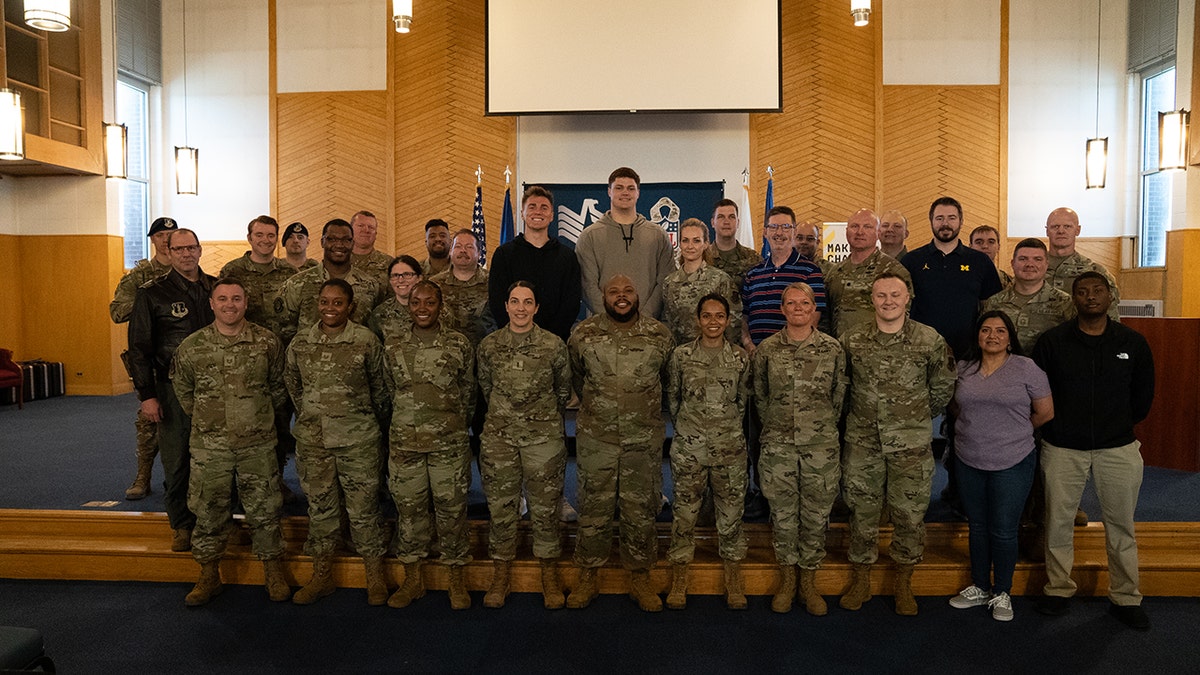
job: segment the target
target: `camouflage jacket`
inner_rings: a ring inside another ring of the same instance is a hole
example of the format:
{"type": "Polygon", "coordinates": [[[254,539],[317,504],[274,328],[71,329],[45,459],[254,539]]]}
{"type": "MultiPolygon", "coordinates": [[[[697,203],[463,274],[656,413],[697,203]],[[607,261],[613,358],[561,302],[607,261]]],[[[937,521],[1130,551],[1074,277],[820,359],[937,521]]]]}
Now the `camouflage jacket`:
{"type": "Polygon", "coordinates": [[[855,264],[848,257],[831,268],[825,279],[827,303],[832,309],[832,323],[834,335],[843,336],[853,325],[874,322],[874,308],[871,295],[874,279],[881,272],[892,272],[903,278],[911,296],[913,290],[910,274],[899,262],[877,249],[861,263],[855,264]]]}
{"type": "Polygon", "coordinates": [[[746,441],[743,432],[743,419],[749,395],[750,359],[742,348],[726,342],[719,351],[703,348],[698,339],[676,347],[670,355],[667,372],[668,406],[674,422],[673,448],[680,448],[696,455],[702,465],[724,465],[745,461],[746,441]]]}
{"type": "Polygon", "coordinates": [[[506,328],[496,331],[483,339],[477,352],[477,378],[488,409],[483,432],[513,444],[524,445],[543,443],[564,436],[563,415],[571,393],[571,373],[566,345],[554,334],[535,324],[528,333],[518,334],[506,328]]]}
{"type": "Polygon", "coordinates": [[[474,413],[476,388],[473,351],[470,342],[461,334],[441,324],[432,338],[426,343],[412,327],[397,334],[388,336],[384,346],[387,381],[392,394],[392,412],[389,441],[392,448],[408,452],[433,452],[465,447],[468,441],[467,428],[474,413]]]}
{"type": "Polygon", "coordinates": [[[703,264],[696,272],[689,274],[681,268],[668,275],[663,283],[663,322],[671,329],[676,345],[691,342],[699,337],[699,327],[697,322],[696,305],[700,298],[710,293],[718,293],[730,303],[729,325],[725,336],[734,344],[739,344],[741,336],[741,307],[740,296],[729,275],[713,266],[703,264]]]}
{"type": "Polygon", "coordinates": [[[386,287],[388,283],[388,267],[393,257],[377,249],[367,254],[351,254],[351,263],[354,268],[377,280],[381,284],[386,287]]]}
{"type": "Polygon", "coordinates": [[[931,418],[942,413],[952,396],[956,377],[955,363],[945,340],[933,329],[908,318],[900,331],[894,334],[882,333],[875,322],[857,325],[840,339],[847,354],[851,379],[849,412],[846,423],[845,442],[871,448],[880,447],[885,451],[927,447],[932,441],[931,418]]]}
{"type": "Polygon", "coordinates": [[[288,279],[298,273],[283,259],[273,258],[269,263],[261,264],[254,262],[250,259],[250,252],[246,252],[243,256],[227,263],[222,269],[219,276],[236,278],[245,285],[248,305],[246,315],[248,320],[279,333],[278,319],[274,309],[274,300],[288,279]]]}
{"type": "Polygon", "coordinates": [[[190,442],[193,446],[214,450],[228,450],[273,445],[276,439],[274,411],[287,400],[283,380],[283,350],[277,337],[268,329],[249,322],[237,336],[229,337],[220,334],[213,323],[185,338],[176,350],[171,369],[171,380],[182,409],[192,417],[190,442]]]}
{"type": "Polygon", "coordinates": [[[319,447],[336,448],[365,443],[379,443],[382,426],[389,422],[390,398],[387,388],[382,344],[367,328],[348,322],[343,331],[333,336],[324,335],[318,323],[299,332],[286,349],[285,384],[296,409],[296,421],[292,432],[299,442],[319,447]]]}
{"type": "Polygon", "coordinates": [[[448,270],[450,266],[449,258],[440,259],[443,261],[435,264],[432,259],[427,256],[421,263],[421,269],[422,277],[428,279],[434,275],[448,270]]]}
{"type": "Polygon", "coordinates": [[[1044,283],[1039,291],[1032,296],[1020,296],[1012,285],[984,301],[983,312],[998,310],[1005,313],[1016,327],[1022,355],[1030,356],[1038,338],[1047,330],[1075,317],[1076,311],[1073,301],[1068,294],[1055,288],[1049,283],[1044,283]]]}
{"type": "Polygon", "coordinates": [[[1075,251],[1071,255],[1064,257],[1049,255],[1046,276],[1047,281],[1057,289],[1071,295],[1073,280],[1085,271],[1095,271],[1105,276],[1112,290],[1112,302],[1108,314],[1111,319],[1119,322],[1119,315],[1118,308],[1120,296],[1115,278],[1101,265],[1075,251]]]}
{"type": "Polygon", "coordinates": [[[578,432],[609,443],[620,444],[661,443],[665,429],[662,414],[662,387],[668,358],[673,342],[670,331],[661,323],[643,314],[628,328],[619,327],[605,314],[596,314],[577,325],[568,342],[574,389],[580,394],[581,402],[578,418],[578,432]]]}
{"type": "Polygon", "coordinates": [[[762,342],[755,351],[753,359],[753,380],[755,404],[762,420],[762,442],[801,446],[837,447],[839,442],[838,426],[846,398],[849,380],[846,368],[846,357],[842,347],[834,338],[815,330],[806,339],[798,341],[789,337],[785,328],[762,342]]]}
{"type": "Polygon", "coordinates": [[[387,298],[378,304],[371,312],[367,320],[367,325],[382,343],[388,336],[406,328],[412,323],[411,315],[407,306],[402,305],[394,293],[390,293],[387,298]]]}
{"type": "Polygon", "coordinates": [[[458,331],[468,338],[473,346],[477,347],[484,336],[494,331],[496,326],[488,301],[488,274],[484,268],[478,266],[471,278],[463,282],[453,275],[453,269],[448,269],[431,277],[442,289],[444,303],[442,319],[450,329],[458,331]]]}
{"type": "MultiPolygon", "coordinates": [[[[331,277],[323,264],[305,271],[297,273],[285,282],[274,302],[281,340],[287,345],[301,326],[308,327],[320,320],[318,308],[318,299],[321,285],[331,277]]],[[[384,297],[385,287],[380,285],[376,279],[352,267],[343,279],[353,287],[355,307],[350,320],[363,325],[371,311],[384,297]]]]}
{"type": "Polygon", "coordinates": [[[140,260],[120,279],[109,307],[110,315],[114,323],[120,324],[129,321],[132,310],[137,289],[143,285],[170,272],[172,268],[169,264],[164,265],[153,259],[140,260]]]}
{"type": "Polygon", "coordinates": [[[708,249],[712,262],[712,266],[724,272],[730,276],[740,297],[740,293],[746,272],[761,263],[763,259],[759,252],[738,243],[732,251],[723,252],[717,248],[716,243],[711,243],[708,249]]]}

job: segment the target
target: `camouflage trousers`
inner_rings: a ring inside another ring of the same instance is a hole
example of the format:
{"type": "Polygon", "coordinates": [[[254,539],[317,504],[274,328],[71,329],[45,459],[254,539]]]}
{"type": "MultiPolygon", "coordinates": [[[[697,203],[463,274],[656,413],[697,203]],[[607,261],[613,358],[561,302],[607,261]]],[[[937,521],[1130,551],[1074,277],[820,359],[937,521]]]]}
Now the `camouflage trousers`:
{"type": "Polygon", "coordinates": [[[219,560],[224,553],[232,521],[232,487],[235,481],[251,536],[252,551],[263,560],[280,557],[284,551],[280,522],[282,503],[273,445],[230,450],[213,450],[191,446],[188,506],[197,516],[192,536],[192,551],[194,559],[201,564],[219,560]]]}
{"type": "Polygon", "coordinates": [[[742,526],[748,471],[744,454],[738,454],[731,464],[703,464],[677,435],[670,450],[670,463],[674,488],[673,515],[670,544],[667,555],[669,562],[677,564],[690,563],[694,557],[695,547],[694,530],[706,487],[711,486],[715,511],[720,557],[725,560],[740,561],[746,556],[747,540],[742,526]]]}
{"type": "Polygon", "coordinates": [[[619,534],[621,559],[624,567],[632,571],[648,571],[657,561],[657,536],[655,521],[660,505],[662,475],[661,464],[661,442],[619,445],[598,440],[585,433],[577,436],[578,491],[579,513],[575,562],[582,567],[600,567],[606,563],[611,553],[614,515],[619,507],[619,534]]]}
{"type": "Polygon", "coordinates": [[[468,445],[456,449],[425,452],[409,452],[392,449],[388,461],[389,474],[388,487],[397,509],[396,552],[401,563],[409,564],[429,556],[433,530],[436,528],[442,562],[449,565],[464,565],[468,563],[467,497],[470,481],[470,450],[468,445]],[[431,499],[433,507],[432,519],[430,512],[431,499]]]}
{"type": "Polygon", "coordinates": [[[799,445],[788,443],[768,442],[763,445],[760,460],[760,468],[763,494],[769,501],[776,558],[780,565],[796,565],[807,570],[817,570],[825,557],[828,519],[838,491],[841,474],[838,448],[819,445],[799,445]]]}
{"type": "Polygon", "coordinates": [[[350,532],[356,550],[363,557],[381,557],[387,550],[379,499],[383,470],[383,451],[378,441],[336,448],[328,448],[297,443],[297,467],[301,486],[308,499],[309,526],[305,552],[312,556],[332,553],[337,547],[340,537],[340,526],[343,508],[348,519],[350,532]]]}
{"type": "Polygon", "coordinates": [[[489,556],[495,560],[515,560],[517,545],[517,525],[520,519],[520,499],[523,481],[527,495],[532,528],[534,556],[543,559],[557,559],[561,554],[559,511],[564,488],[566,457],[566,446],[561,436],[548,442],[519,447],[485,434],[482,438],[480,465],[483,488],[487,498],[490,514],[489,541],[489,556]]]}
{"type": "Polygon", "coordinates": [[[135,425],[136,433],[136,451],[138,459],[145,458],[151,461],[159,454],[158,441],[158,424],[145,416],[140,409],[137,413],[135,425]]]}
{"type": "Polygon", "coordinates": [[[879,558],[877,545],[880,513],[885,495],[894,529],[889,554],[895,563],[905,565],[918,564],[922,559],[925,536],[924,518],[929,504],[935,461],[928,446],[895,450],[865,447],[847,444],[842,457],[843,488],[845,501],[850,510],[850,528],[849,561],[858,564],[872,564],[879,558]]]}

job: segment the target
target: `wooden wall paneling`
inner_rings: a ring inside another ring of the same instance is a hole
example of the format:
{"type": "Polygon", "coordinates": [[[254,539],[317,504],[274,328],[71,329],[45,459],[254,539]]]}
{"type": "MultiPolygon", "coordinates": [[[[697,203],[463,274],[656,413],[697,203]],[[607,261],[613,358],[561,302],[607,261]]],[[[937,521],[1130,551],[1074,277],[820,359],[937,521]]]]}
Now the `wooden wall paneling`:
{"type": "Polygon", "coordinates": [[[1081,238],[1076,239],[1076,251],[1102,265],[1116,278],[1121,270],[1121,243],[1119,238],[1081,238]]]}
{"type": "Polygon", "coordinates": [[[20,238],[16,235],[0,234],[0,308],[3,308],[3,320],[0,320],[0,348],[5,348],[13,351],[15,358],[22,359],[27,358],[24,348],[22,329],[24,325],[24,300],[22,296],[22,279],[26,278],[23,272],[20,253],[20,238]]]}

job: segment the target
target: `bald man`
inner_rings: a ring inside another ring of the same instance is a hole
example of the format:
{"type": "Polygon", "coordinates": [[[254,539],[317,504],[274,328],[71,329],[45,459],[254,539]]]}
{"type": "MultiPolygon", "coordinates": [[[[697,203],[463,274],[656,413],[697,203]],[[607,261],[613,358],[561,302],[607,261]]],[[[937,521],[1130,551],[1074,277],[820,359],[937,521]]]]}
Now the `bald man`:
{"type": "Polygon", "coordinates": [[[877,275],[885,271],[893,273],[904,280],[911,295],[912,285],[909,273],[900,263],[877,248],[877,233],[880,221],[872,210],[864,208],[857,211],[847,219],[846,236],[850,251],[849,256],[831,268],[826,279],[826,287],[832,312],[833,335],[839,337],[844,334],[854,325],[873,320],[875,311],[872,299],[872,285],[877,275]]]}
{"type": "Polygon", "coordinates": [[[883,213],[878,230],[878,237],[881,249],[885,254],[899,261],[908,253],[905,242],[909,234],[907,218],[898,210],[890,210],[883,213]]]}
{"type": "Polygon", "coordinates": [[[1067,207],[1059,207],[1052,211],[1047,218],[1046,227],[1049,253],[1046,279],[1054,287],[1069,293],[1074,279],[1085,271],[1095,271],[1106,277],[1112,292],[1112,302],[1108,311],[1108,317],[1115,321],[1119,321],[1118,308],[1120,297],[1115,278],[1104,267],[1076,251],[1076,240],[1082,230],[1077,212],[1067,207]]]}

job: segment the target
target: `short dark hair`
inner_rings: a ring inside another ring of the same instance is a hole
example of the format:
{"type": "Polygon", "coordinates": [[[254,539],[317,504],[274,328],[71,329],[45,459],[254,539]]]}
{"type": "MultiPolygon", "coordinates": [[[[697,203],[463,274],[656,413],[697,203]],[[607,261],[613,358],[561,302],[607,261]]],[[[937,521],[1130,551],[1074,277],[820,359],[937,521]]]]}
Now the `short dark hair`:
{"type": "Polygon", "coordinates": [[[972,229],[968,238],[970,241],[977,233],[986,232],[990,232],[996,235],[998,240],[1000,236],[998,229],[990,225],[983,224],[985,225],[980,225],[972,229]]]}
{"type": "Polygon", "coordinates": [[[538,302],[538,297],[536,288],[534,283],[528,280],[520,279],[510,284],[506,293],[506,299],[511,296],[513,290],[517,288],[526,288],[530,290],[533,295],[534,300],[536,305],[538,302]]]}
{"type": "Polygon", "coordinates": [[[188,228],[177,228],[169,231],[166,243],[169,249],[171,247],[171,243],[176,236],[181,233],[187,233],[192,235],[196,240],[198,245],[200,243],[198,236],[194,231],[188,228]]]}
{"type": "Polygon", "coordinates": [[[701,314],[704,303],[710,301],[715,301],[721,304],[727,315],[730,310],[730,305],[728,300],[721,294],[714,292],[702,296],[698,301],[696,307],[696,315],[698,319],[701,314]]]}
{"type": "Polygon", "coordinates": [[[1046,244],[1039,239],[1035,238],[1025,238],[1016,245],[1013,250],[1014,256],[1015,256],[1017,250],[1024,248],[1034,248],[1039,249],[1044,252],[1049,252],[1046,244]]]}
{"type": "Polygon", "coordinates": [[[735,214],[739,213],[739,208],[737,203],[732,200],[727,198],[723,198],[715,203],[712,210],[714,215],[719,208],[729,206],[733,207],[735,211],[735,214]]]}
{"type": "Polygon", "coordinates": [[[242,289],[243,295],[246,295],[246,286],[240,279],[230,276],[225,276],[216,280],[211,287],[209,297],[211,298],[216,288],[223,285],[230,285],[237,286],[242,289]]]}
{"type": "Polygon", "coordinates": [[[768,220],[773,215],[787,215],[795,225],[796,221],[796,216],[794,210],[787,206],[779,205],[771,208],[767,213],[768,220]]]}
{"type": "Polygon", "coordinates": [[[387,269],[389,276],[396,264],[402,263],[408,266],[415,271],[420,277],[422,274],[422,266],[414,257],[406,254],[402,254],[394,258],[390,261],[387,269]]]}
{"type": "Polygon", "coordinates": [[[435,227],[440,227],[444,228],[449,229],[448,223],[444,220],[438,218],[434,218],[427,221],[424,228],[426,232],[435,227]]]}
{"type": "Polygon", "coordinates": [[[322,229],[322,237],[325,237],[328,231],[332,227],[344,227],[350,229],[353,233],[353,226],[348,221],[338,218],[329,220],[325,223],[322,229]]]}
{"type": "Polygon", "coordinates": [[[259,215],[248,223],[247,230],[248,235],[252,233],[253,226],[257,223],[261,223],[273,227],[278,235],[279,228],[278,221],[274,218],[268,215],[259,215]]]}
{"type": "Polygon", "coordinates": [[[1089,270],[1082,273],[1075,278],[1072,283],[1072,294],[1074,294],[1080,282],[1089,279],[1097,279],[1101,281],[1110,292],[1112,290],[1112,286],[1106,276],[1095,270],[1089,270]]]}
{"type": "Polygon", "coordinates": [[[461,228],[454,232],[452,236],[452,240],[460,236],[469,235],[475,240],[476,244],[480,243],[479,242],[479,237],[472,229],[468,228],[461,228]]]}
{"type": "Polygon", "coordinates": [[[628,178],[633,180],[636,185],[640,187],[640,176],[632,168],[626,167],[619,167],[610,173],[607,183],[610,187],[617,178],[628,178]]]}
{"type": "Polygon", "coordinates": [[[531,185],[526,188],[522,195],[521,204],[522,210],[528,201],[534,197],[541,197],[547,199],[550,203],[552,210],[555,204],[553,194],[547,189],[538,185],[531,185]]]}
{"type": "Polygon", "coordinates": [[[331,278],[322,283],[318,291],[318,295],[325,289],[330,287],[340,289],[347,297],[349,302],[353,303],[354,299],[354,290],[352,285],[343,279],[339,278],[331,278]]]}
{"type": "Polygon", "coordinates": [[[962,206],[955,198],[947,196],[942,196],[935,200],[931,205],[929,211],[929,219],[932,224],[935,209],[940,206],[950,206],[956,209],[960,222],[962,221],[962,206]]]}

